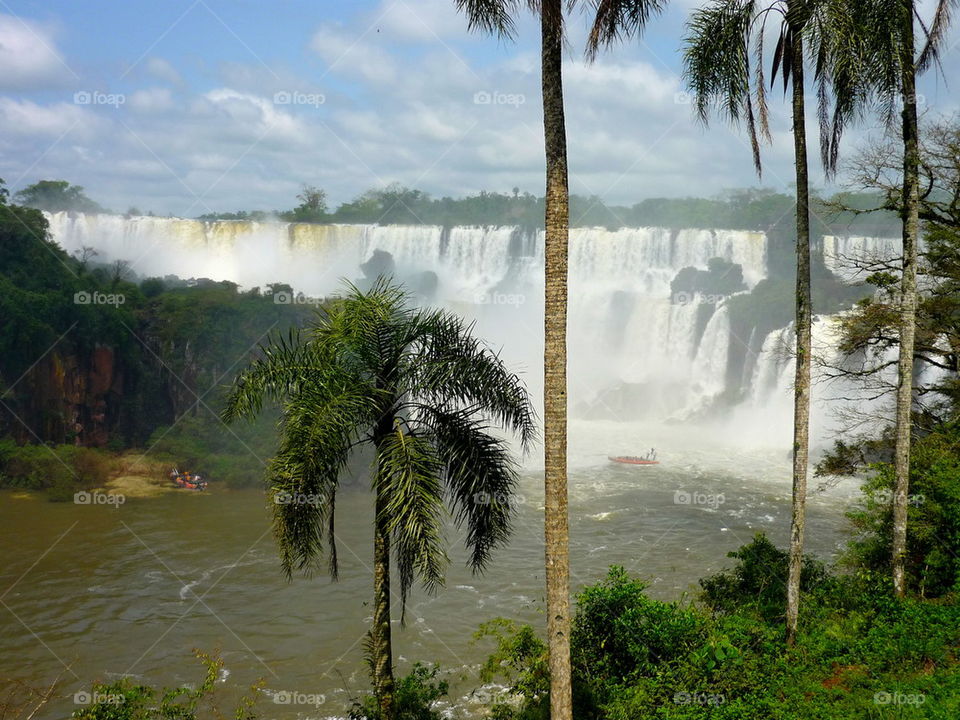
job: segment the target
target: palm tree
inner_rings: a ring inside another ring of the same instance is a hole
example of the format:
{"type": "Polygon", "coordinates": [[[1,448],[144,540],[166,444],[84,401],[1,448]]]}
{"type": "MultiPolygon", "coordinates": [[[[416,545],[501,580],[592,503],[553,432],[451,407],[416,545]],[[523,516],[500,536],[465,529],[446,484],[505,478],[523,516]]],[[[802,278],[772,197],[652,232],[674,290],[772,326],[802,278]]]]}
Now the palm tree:
{"type": "MultiPolygon", "coordinates": [[[[772,57],[771,86],[781,74],[784,92],[790,87],[795,161],[797,260],[795,325],[796,341],[796,363],[794,391],[792,502],[789,568],[786,603],[786,637],[789,646],[796,638],[799,609],[799,595],[803,553],[809,445],[810,389],[812,344],[811,331],[810,238],[808,171],[805,111],[805,36],[818,37],[816,30],[824,25],[816,13],[825,11],[825,4],[798,0],[774,0],[765,6],[752,0],[716,0],[711,4],[694,12],[689,23],[684,55],[685,79],[695,98],[695,111],[705,124],[714,105],[734,123],[746,121],[756,171],[761,173],[760,140],[770,140],[764,51],[765,27],[770,18],[779,23],[778,41],[772,57]],[[750,65],[753,54],[757,59],[755,69],[750,65]]],[[[829,169],[835,164],[835,144],[831,144],[826,98],[830,78],[824,73],[817,73],[821,91],[820,107],[823,157],[829,169]]],[[[838,138],[850,113],[851,98],[840,98],[834,116],[834,138],[838,138]]],[[[827,47],[815,40],[819,69],[827,47]]]]}
{"type": "Polygon", "coordinates": [[[917,261],[919,229],[919,177],[920,155],[916,84],[917,75],[938,62],[938,53],[950,21],[950,11],[955,3],[951,0],[938,0],[929,29],[920,21],[926,35],[926,45],[917,57],[914,23],[918,16],[918,4],[912,0],[861,0],[868,47],[868,62],[877,92],[888,117],[892,119],[897,97],[901,105],[901,134],[903,147],[902,204],[902,254],[898,374],[896,402],[892,547],[891,551],[892,575],[895,594],[902,598],[906,591],[905,571],[907,534],[907,498],[909,486],[917,296],[917,261]]]}
{"type": "MultiPolygon", "coordinates": [[[[551,680],[550,703],[552,720],[568,720],[573,717],[570,654],[569,533],[567,485],[567,417],[566,346],[569,204],[566,140],[562,79],[562,52],[564,32],[563,0],[527,0],[528,7],[539,14],[541,27],[541,71],[546,167],[545,226],[544,389],[545,543],[545,564],[548,644],[551,680]]],[[[519,4],[516,0],[456,0],[457,7],[467,15],[469,27],[511,39],[514,32],[513,13],[519,4]]]]}
{"type": "Polygon", "coordinates": [[[467,527],[466,543],[474,572],[482,570],[496,547],[507,540],[511,525],[510,496],[517,480],[516,466],[504,440],[489,433],[495,425],[517,434],[524,451],[536,437],[536,423],[526,389],[517,376],[508,372],[500,358],[472,335],[461,319],[444,311],[412,309],[403,290],[381,279],[366,294],[351,286],[350,292],[318,314],[312,325],[259,348],[262,355],[236,377],[222,417],[227,421],[258,415],[266,399],[278,401],[282,410],[279,448],[267,471],[273,498],[273,528],[280,550],[283,569],[289,579],[294,569],[310,570],[329,544],[329,572],[336,579],[335,506],[340,477],[355,447],[368,444],[375,449],[374,610],[368,645],[377,700],[383,720],[395,718],[391,641],[391,552],[397,566],[403,608],[415,576],[432,592],[442,586],[447,559],[443,537],[447,496],[455,524],[467,527]]]}
{"type": "Polygon", "coordinates": [[[840,56],[857,58],[859,81],[879,100],[883,115],[892,124],[896,106],[900,104],[900,135],[902,142],[902,192],[900,204],[902,223],[902,260],[900,288],[899,348],[895,419],[893,518],[891,557],[892,576],[895,594],[902,598],[906,591],[905,567],[907,544],[907,500],[909,485],[917,299],[917,272],[920,195],[920,150],[916,84],[917,75],[939,62],[939,51],[948,28],[956,0],[938,0],[930,24],[919,19],[919,4],[913,0],[855,0],[847,5],[850,21],[847,32],[842,33],[840,56]],[[919,22],[925,37],[924,47],[917,55],[914,22],[919,22]]]}

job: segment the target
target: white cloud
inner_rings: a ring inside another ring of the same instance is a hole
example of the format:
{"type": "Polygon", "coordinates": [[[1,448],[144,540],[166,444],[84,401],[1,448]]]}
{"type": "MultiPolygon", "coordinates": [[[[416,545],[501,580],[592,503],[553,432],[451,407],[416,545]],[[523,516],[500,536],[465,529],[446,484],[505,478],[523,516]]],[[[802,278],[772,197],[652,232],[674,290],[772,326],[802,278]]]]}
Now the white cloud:
{"type": "MultiPolygon", "coordinates": [[[[202,51],[191,75],[185,78],[167,60],[157,57],[144,61],[141,87],[131,90],[120,108],[52,102],[42,94],[0,98],[0,174],[9,180],[29,171],[29,180],[61,177],[83,185],[102,204],[119,209],[134,205],[161,213],[292,207],[301,182],[325,187],[334,205],[371,187],[398,180],[438,196],[489,190],[542,192],[544,162],[537,34],[530,19],[522,20],[517,44],[475,40],[449,0],[383,0],[374,12],[360,11],[351,21],[305,29],[299,47],[305,63],[285,67],[260,47],[254,48],[266,62],[218,59],[216,45],[202,51]],[[322,104],[275,102],[277,92],[324,94],[322,104]],[[522,96],[523,103],[474,103],[477,92],[522,96]],[[50,147],[66,131],[63,142],[50,147]]],[[[627,43],[588,66],[583,62],[574,37],[564,68],[571,190],[581,194],[600,194],[610,203],[631,204],[647,197],[715,194],[719,189],[757,184],[743,132],[715,117],[707,130],[695,123],[690,106],[675,102],[681,80],[638,43],[627,43]]],[[[790,119],[778,97],[772,117],[775,145],[764,149],[765,183],[780,190],[793,179],[790,119]]],[[[933,94],[927,77],[924,90],[940,109],[954,107],[949,89],[933,94]]],[[[945,56],[948,74],[958,68],[957,52],[945,56]]],[[[815,124],[811,116],[810,155],[816,163],[815,124]]],[[[101,87],[103,78],[82,79],[74,86],[101,87]]],[[[43,91],[51,80],[40,73],[33,88],[43,91]]],[[[664,37],[646,36],[662,50],[664,37]]]]}
{"type": "Polygon", "coordinates": [[[146,60],[145,66],[148,73],[155,78],[168,84],[177,86],[182,84],[183,80],[177,70],[165,59],[158,57],[151,57],[146,60]]]}
{"type": "Polygon", "coordinates": [[[73,138],[90,136],[102,122],[91,112],[75,105],[62,102],[50,105],[41,105],[27,100],[19,101],[0,96],[0,132],[5,134],[54,140],[68,132],[73,138]]]}
{"type": "Polygon", "coordinates": [[[382,34],[388,39],[399,39],[405,41],[431,43],[447,37],[463,35],[468,27],[466,17],[457,11],[453,2],[449,0],[385,0],[371,15],[376,31],[382,34]]]}
{"type": "Polygon", "coordinates": [[[0,87],[1,91],[58,87],[63,87],[76,77],[62,59],[56,48],[55,43],[50,33],[40,26],[9,15],[0,15],[0,87]]]}
{"type": "Polygon", "coordinates": [[[314,33],[310,45],[311,49],[328,64],[328,71],[349,77],[358,77],[366,81],[382,85],[394,81],[396,77],[394,58],[379,46],[375,45],[369,40],[370,28],[357,34],[339,25],[323,25],[314,33]]]}
{"type": "Polygon", "coordinates": [[[162,88],[158,87],[135,91],[130,97],[129,100],[130,107],[137,112],[146,113],[152,113],[165,111],[174,108],[174,102],[171,91],[167,88],[162,88]]]}

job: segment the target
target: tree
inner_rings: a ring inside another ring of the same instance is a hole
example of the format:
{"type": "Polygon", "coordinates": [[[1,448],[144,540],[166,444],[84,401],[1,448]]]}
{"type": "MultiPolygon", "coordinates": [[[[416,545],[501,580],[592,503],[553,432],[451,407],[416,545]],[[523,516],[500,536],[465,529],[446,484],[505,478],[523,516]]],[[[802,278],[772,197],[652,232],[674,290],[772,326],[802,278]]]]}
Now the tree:
{"type": "MultiPolygon", "coordinates": [[[[760,139],[770,140],[764,64],[765,23],[771,16],[779,19],[778,41],[772,58],[771,77],[774,83],[779,72],[782,76],[784,92],[791,90],[796,192],[796,296],[795,314],[796,362],[794,389],[793,474],[789,575],[786,596],[787,645],[793,645],[797,631],[805,520],[805,505],[808,469],[811,359],[812,351],[811,325],[810,210],[805,119],[805,39],[810,35],[817,63],[820,98],[822,154],[829,171],[836,161],[834,138],[838,138],[860,94],[837,95],[832,138],[828,132],[826,93],[831,80],[839,84],[852,78],[841,69],[839,45],[832,45],[832,7],[827,3],[812,3],[799,0],[776,0],[764,6],[752,0],[717,0],[692,14],[684,60],[686,82],[694,94],[696,113],[705,123],[714,105],[733,122],[746,121],[756,171],[761,172],[760,139]],[[823,67],[829,49],[837,62],[831,74],[823,67]],[[751,55],[756,53],[757,69],[751,69],[751,55]]],[[[847,90],[856,90],[856,83],[847,82],[847,90]]]]}
{"type": "MultiPolygon", "coordinates": [[[[960,371],[960,120],[953,117],[938,119],[922,126],[920,148],[920,190],[918,215],[924,229],[924,248],[918,255],[918,288],[914,350],[913,433],[924,434],[942,422],[949,409],[943,402],[960,403],[960,384],[955,379],[960,371]]],[[[898,386],[884,372],[900,363],[890,355],[898,352],[900,340],[900,297],[902,260],[898,255],[839,259],[852,269],[867,276],[879,292],[861,302],[844,317],[841,326],[841,364],[829,369],[832,375],[853,378],[874,398],[895,395],[898,386]]],[[[901,213],[903,206],[902,183],[902,141],[898,132],[891,132],[887,138],[864,147],[851,162],[851,183],[869,192],[861,195],[873,201],[852,206],[846,195],[837,199],[835,208],[861,213],[901,213]]],[[[853,415],[850,422],[876,421],[874,416],[853,415]]]]}
{"type": "MultiPolygon", "coordinates": [[[[572,717],[572,695],[570,655],[569,532],[566,461],[567,427],[566,346],[569,204],[566,139],[562,78],[562,58],[564,23],[562,0],[529,0],[529,8],[539,14],[541,29],[541,75],[546,167],[545,224],[544,391],[545,533],[547,625],[551,687],[550,694],[551,716],[554,720],[567,720],[572,717]]],[[[514,23],[511,13],[516,3],[511,0],[456,0],[457,7],[467,15],[469,27],[512,39],[514,23]]]]}
{"type": "Polygon", "coordinates": [[[920,194],[920,148],[916,85],[917,75],[939,62],[939,51],[951,20],[952,0],[937,0],[930,24],[919,18],[919,4],[913,0],[859,0],[851,5],[856,22],[854,26],[857,34],[853,45],[858,48],[863,76],[870,79],[870,89],[878,96],[885,115],[892,122],[896,107],[900,105],[900,131],[902,143],[901,210],[902,234],[902,258],[900,278],[898,378],[896,391],[893,514],[891,558],[894,593],[901,598],[906,593],[905,558],[907,550],[907,498],[909,490],[911,433],[914,398],[914,347],[916,338],[918,245],[920,194]],[[917,55],[914,22],[919,22],[926,38],[925,47],[917,55]]]}
{"type": "Polygon", "coordinates": [[[71,211],[89,213],[101,213],[106,212],[103,208],[85,195],[83,187],[71,184],[64,180],[42,180],[17,192],[14,197],[22,205],[50,212],[71,211]]]}
{"type": "Polygon", "coordinates": [[[225,421],[258,415],[267,399],[279,401],[282,415],[279,449],[267,472],[275,502],[273,524],[285,574],[312,568],[321,555],[326,535],[331,576],[336,577],[335,508],[340,476],[355,446],[372,445],[376,455],[373,485],[375,500],[374,541],[374,608],[368,646],[381,718],[395,718],[391,641],[391,551],[399,572],[400,596],[404,603],[416,575],[431,592],[442,587],[447,558],[442,535],[446,496],[456,525],[466,527],[471,568],[481,572],[494,549],[508,538],[512,513],[510,498],[517,479],[516,467],[504,440],[489,433],[492,425],[517,433],[524,451],[536,437],[535,419],[524,386],[460,319],[444,311],[411,309],[402,289],[381,280],[366,294],[355,288],[327,308],[306,331],[295,331],[261,348],[262,356],[236,377],[223,414],[225,421]]]}
{"type": "Polygon", "coordinates": [[[305,184],[297,198],[302,202],[289,215],[290,221],[303,222],[321,222],[327,218],[327,209],[326,193],[323,189],[305,184]]]}

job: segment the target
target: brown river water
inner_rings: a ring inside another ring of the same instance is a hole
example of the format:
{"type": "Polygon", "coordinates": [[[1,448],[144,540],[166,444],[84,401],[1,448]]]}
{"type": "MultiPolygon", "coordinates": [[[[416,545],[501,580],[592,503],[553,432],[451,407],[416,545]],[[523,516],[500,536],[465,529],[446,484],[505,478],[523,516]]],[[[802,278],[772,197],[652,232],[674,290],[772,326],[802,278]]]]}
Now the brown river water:
{"type": "MultiPolygon", "coordinates": [[[[90,688],[92,682],[127,677],[152,685],[196,684],[203,673],[191,650],[218,651],[226,662],[217,687],[227,706],[253,682],[263,679],[262,718],[343,718],[351,700],[367,688],[362,644],[371,614],[371,496],[362,489],[350,490],[337,503],[341,579],[334,584],[323,574],[286,582],[280,571],[262,490],[229,491],[213,481],[208,492],[181,491],[150,499],[128,499],[121,505],[82,505],[0,495],[0,680],[18,679],[39,688],[62,674],[59,695],[38,718],[65,718],[77,707],[74,694],[90,688]]],[[[570,483],[572,586],[576,590],[601,578],[616,563],[651,582],[650,594],[668,600],[696,592],[696,580],[729,565],[726,555],[762,529],[783,545],[789,526],[789,462],[785,451],[691,443],[693,432],[680,436],[647,429],[640,448],[630,446],[638,429],[586,422],[572,435],[570,483]],[[640,453],[656,443],[662,465],[635,467],[608,462],[607,453],[640,453]]],[[[469,573],[457,530],[450,527],[451,559],[446,588],[433,598],[416,591],[409,602],[406,628],[400,628],[397,600],[394,648],[399,673],[416,660],[438,663],[452,686],[447,708],[451,717],[476,717],[491,688],[470,695],[482,685],[476,671],[492,645],[470,639],[480,623],[499,616],[543,625],[542,473],[532,464],[524,473],[517,500],[519,508],[513,538],[481,577],[469,573]]],[[[846,538],[847,526],[842,514],[856,492],[856,482],[848,482],[810,495],[807,550],[829,559],[846,538]]]]}

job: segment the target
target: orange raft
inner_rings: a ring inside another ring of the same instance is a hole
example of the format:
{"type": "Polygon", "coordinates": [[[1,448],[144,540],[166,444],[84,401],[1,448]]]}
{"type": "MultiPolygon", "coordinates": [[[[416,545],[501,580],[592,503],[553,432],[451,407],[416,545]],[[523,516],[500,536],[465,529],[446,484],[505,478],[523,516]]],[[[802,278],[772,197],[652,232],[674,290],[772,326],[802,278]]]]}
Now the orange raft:
{"type": "Polygon", "coordinates": [[[659,464],[659,461],[635,456],[611,456],[607,458],[611,461],[625,464],[642,465],[655,465],[659,464]]]}

